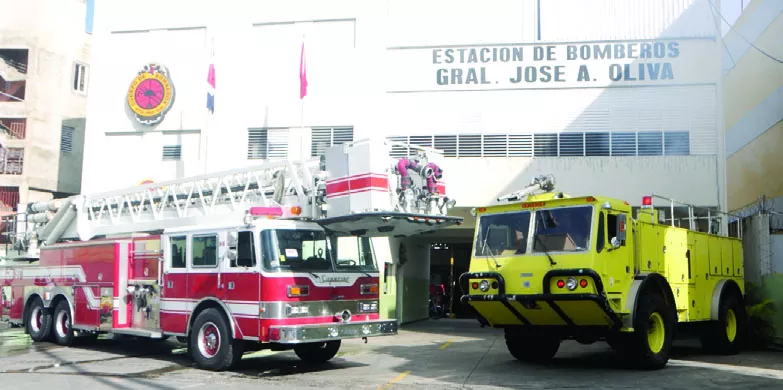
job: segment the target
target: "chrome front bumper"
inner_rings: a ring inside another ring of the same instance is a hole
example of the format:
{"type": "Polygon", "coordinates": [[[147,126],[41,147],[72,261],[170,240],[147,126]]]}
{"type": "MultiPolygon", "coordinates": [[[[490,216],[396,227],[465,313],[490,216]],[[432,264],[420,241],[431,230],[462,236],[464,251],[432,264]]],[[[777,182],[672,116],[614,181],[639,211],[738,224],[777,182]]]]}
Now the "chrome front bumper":
{"type": "Polygon", "coordinates": [[[279,339],[270,336],[270,342],[277,342],[283,344],[293,344],[357,338],[396,335],[398,327],[396,320],[382,320],[376,321],[333,323],[327,323],[310,325],[270,326],[270,331],[273,335],[279,331],[279,339]]]}

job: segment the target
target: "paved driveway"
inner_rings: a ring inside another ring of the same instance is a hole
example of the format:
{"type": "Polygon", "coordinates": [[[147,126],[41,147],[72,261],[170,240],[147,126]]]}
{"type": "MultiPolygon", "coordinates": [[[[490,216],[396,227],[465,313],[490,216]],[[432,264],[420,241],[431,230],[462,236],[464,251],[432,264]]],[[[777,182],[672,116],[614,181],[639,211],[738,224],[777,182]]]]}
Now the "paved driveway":
{"type": "Polygon", "coordinates": [[[403,327],[398,336],[372,339],[366,344],[358,340],[345,341],[338,357],[321,366],[306,366],[291,352],[260,352],[246,355],[238,367],[230,372],[214,373],[195,369],[184,348],[176,341],[126,340],[121,341],[100,339],[93,343],[66,348],[46,343],[32,345],[20,329],[0,328],[0,380],[3,387],[18,389],[95,389],[102,388],[125,389],[151,388],[166,389],[207,388],[284,388],[288,389],[405,388],[437,389],[460,388],[493,389],[512,388],[558,389],[568,388],[603,389],[659,388],[672,389],[726,388],[783,389],[783,352],[753,351],[730,357],[702,355],[694,343],[679,342],[669,366],[664,371],[642,372],[620,368],[615,356],[605,344],[582,345],[565,341],[552,364],[528,365],[517,362],[507,353],[501,331],[479,328],[475,320],[444,320],[412,323],[403,327]]]}

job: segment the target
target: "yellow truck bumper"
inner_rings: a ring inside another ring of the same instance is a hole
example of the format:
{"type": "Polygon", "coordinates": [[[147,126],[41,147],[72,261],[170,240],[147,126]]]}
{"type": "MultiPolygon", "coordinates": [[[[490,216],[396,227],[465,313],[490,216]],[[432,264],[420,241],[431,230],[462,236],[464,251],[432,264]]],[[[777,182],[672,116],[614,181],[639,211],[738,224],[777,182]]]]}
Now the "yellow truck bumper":
{"type": "Polygon", "coordinates": [[[550,271],[544,275],[542,294],[506,294],[506,283],[501,273],[491,272],[467,273],[460,276],[460,286],[470,279],[495,279],[498,284],[498,294],[466,294],[461,297],[461,302],[475,311],[481,324],[494,327],[515,326],[519,325],[557,327],[597,327],[611,329],[618,329],[622,326],[620,318],[610,307],[599,275],[592,270],[584,269],[559,269],[550,271]],[[584,294],[551,292],[549,287],[552,277],[589,277],[597,293],[584,294]]]}

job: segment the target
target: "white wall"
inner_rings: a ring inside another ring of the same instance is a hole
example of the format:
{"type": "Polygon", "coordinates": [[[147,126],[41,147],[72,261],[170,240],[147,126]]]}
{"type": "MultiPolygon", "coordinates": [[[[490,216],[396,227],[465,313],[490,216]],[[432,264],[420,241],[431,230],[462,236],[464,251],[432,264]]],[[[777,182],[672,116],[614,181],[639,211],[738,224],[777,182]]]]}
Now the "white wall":
{"type": "Polygon", "coordinates": [[[535,0],[496,0],[474,7],[463,1],[430,1],[425,5],[409,0],[381,1],[292,1],[274,5],[249,1],[225,1],[217,6],[202,0],[154,2],[157,12],[148,16],[145,1],[128,4],[103,3],[96,8],[95,49],[88,129],[88,161],[84,175],[85,192],[130,186],[144,179],[161,180],[204,172],[260,162],[247,160],[248,127],[354,126],[354,139],[403,135],[470,134],[535,134],[547,132],[689,131],[691,156],[662,157],[476,158],[445,159],[447,190],[463,206],[475,206],[528,182],[533,174],[555,173],[563,189],[574,194],[589,192],[618,196],[634,202],[644,194],[652,192],[711,206],[718,204],[720,185],[716,171],[721,164],[716,83],[720,76],[719,49],[707,0],[635,1],[601,0],[548,0],[537,10],[535,0]],[[188,131],[199,136],[182,149],[200,148],[177,164],[160,161],[162,138],[156,135],[130,136],[143,130],[127,116],[122,100],[138,67],[149,61],[160,61],[170,69],[177,93],[175,104],[162,123],[143,132],[188,131]],[[432,64],[434,49],[499,46],[520,47],[526,54],[553,44],[557,59],[510,64],[432,64]],[[654,59],[564,59],[568,44],[578,40],[599,44],[653,44],[663,38],[680,45],[676,56],[654,59]],[[569,81],[562,83],[539,83],[509,88],[507,71],[530,65],[563,66],[569,81]],[[436,84],[437,69],[483,67],[497,84],[445,86],[436,84]],[[659,69],[671,65],[672,79],[633,81],[608,79],[611,64],[638,69],[639,62],[654,62],[659,69]],[[217,76],[216,113],[208,119],[206,111],[206,75],[213,41],[217,76]],[[299,53],[305,35],[309,89],[303,104],[298,95],[299,53]],[[574,79],[583,63],[596,80],[578,81],[574,79]],[[618,179],[623,186],[609,184],[618,179]]]}

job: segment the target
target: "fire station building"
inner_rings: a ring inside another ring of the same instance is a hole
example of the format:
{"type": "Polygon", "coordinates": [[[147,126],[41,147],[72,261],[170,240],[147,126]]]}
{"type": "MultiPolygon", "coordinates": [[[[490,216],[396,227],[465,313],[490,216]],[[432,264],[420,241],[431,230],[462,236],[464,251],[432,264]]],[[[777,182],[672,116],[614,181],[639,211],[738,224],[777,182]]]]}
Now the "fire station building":
{"type": "MultiPolygon", "coordinates": [[[[286,158],[307,158],[318,155],[326,146],[377,136],[437,148],[445,152],[444,173],[447,195],[457,201],[457,214],[467,218],[464,225],[421,237],[377,240],[375,248],[383,278],[382,310],[404,322],[426,318],[430,275],[445,284],[467,269],[473,230],[470,209],[491,203],[499,196],[527,185],[533,176],[553,173],[562,192],[575,195],[597,194],[621,198],[637,206],[644,195],[659,194],[684,203],[716,209],[726,209],[725,150],[723,143],[721,36],[713,0],[628,1],[624,0],[505,0],[477,1],[351,0],[266,2],[186,0],[165,2],[141,0],[129,3],[103,2],[96,5],[82,185],[83,192],[111,190],[148,181],[162,181],[286,158]],[[153,66],[161,72],[159,82],[140,92],[138,75],[153,66]],[[129,103],[137,92],[151,100],[150,109],[129,103]],[[300,71],[306,71],[307,93],[301,97],[300,71]],[[214,65],[214,86],[208,80],[210,65],[214,65]]],[[[404,157],[409,151],[394,148],[392,157],[404,157]]]]}

